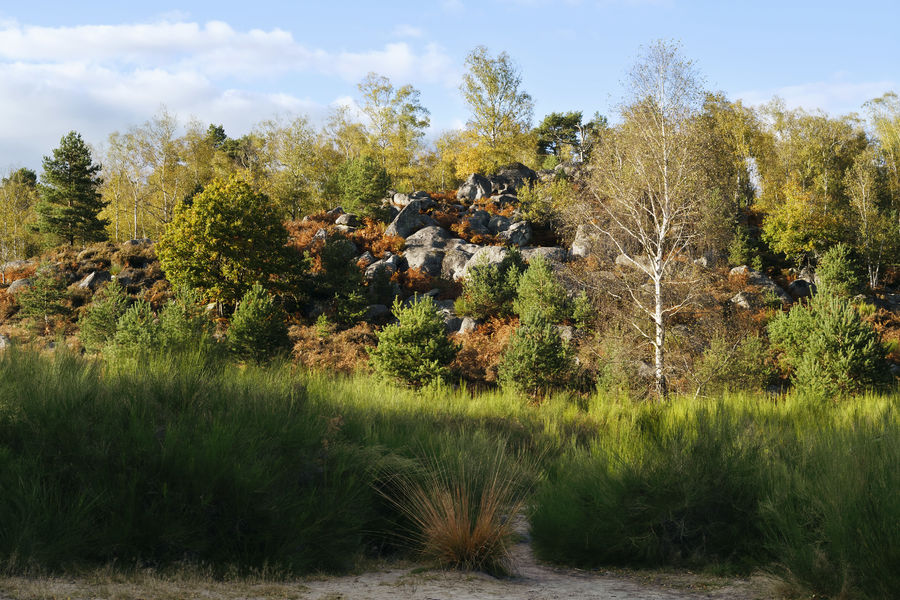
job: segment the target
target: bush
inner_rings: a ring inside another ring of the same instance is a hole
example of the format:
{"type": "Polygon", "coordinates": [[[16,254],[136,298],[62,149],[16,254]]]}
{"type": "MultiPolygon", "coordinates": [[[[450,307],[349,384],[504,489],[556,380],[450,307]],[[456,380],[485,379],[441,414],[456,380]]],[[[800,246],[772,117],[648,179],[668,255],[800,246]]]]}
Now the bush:
{"type": "Polygon", "coordinates": [[[694,376],[699,391],[716,394],[731,391],[762,391],[775,376],[774,370],[767,360],[767,351],[764,340],[755,335],[742,338],[735,342],[721,336],[715,336],[695,366],[694,376]]]}
{"type": "Polygon", "coordinates": [[[503,386],[534,395],[545,393],[554,388],[564,387],[573,370],[573,357],[569,346],[563,342],[556,326],[539,313],[533,312],[526,315],[510,340],[499,368],[499,380],[503,386]]]}
{"type": "Polygon", "coordinates": [[[532,314],[539,314],[551,323],[559,323],[568,318],[570,312],[565,289],[556,278],[548,261],[538,254],[529,263],[528,267],[519,279],[517,290],[517,297],[513,303],[513,307],[516,313],[522,318],[532,314]]]}
{"type": "Polygon", "coordinates": [[[870,324],[862,320],[858,311],[848,299],[834,296],[820,291],[806,306],[796,305],[787,313],[780,314],[767,326],[772,346],[780,352],[782,366],[790,372],[795,387],[802,392],[825,398],[842,397],[876,387],[884,383],[887,377],[886,352],[879,335],[870,324]]]}
{"type": "Polygon", "coordinates": [[[340,165],[337,171],[337,183],[341,198],[342,206],[346,211],[360,215],[373,216],[380,207],[380,200],[384,198],[391,184],[391,180],[386,171],[376,160],[369,156],[364,156],[350,159],[340,165]]]}
{"type": "Polygon", "coordinates": [[[456,312],[461,315],[470,316],[476,319],[483,320],[492,317],[503,317],[512,314],[520,276],[526,267],[519,252],[513,249],[504,258],[500,263],[489,264],[486,259],[470,268],[464,281],[462,292],[456,303],[456,312]]]}
{"type": "Polygon", "coordinates": [[[523,217],[534,224],[551,225],[559,220],[561,212],[573,202],[575,195],[571,184],[563,178],[555,178],[545,183],[537,182],[533,183],[527,182],[519,188],[518,195],[523,217]]]}
{"type": "Polygon", "coordinates": [[[266,362],[288,348],[289,344],[287,327],[285,323],[286,315],[282,309],[260,284],[256,284],[243,296],[232,317],[227,336],[230,351],[242,360],[252,360],[258,363],[266,362]]]}
{"type": "Polygon", "coordinates": [[[69,309],[65,302],[67,296],[65,280],[59,271],[51,265],[42,265],[32,278],[31,285],[17,294],[16,299],[20,307],[19,315],[31,321],[36,329],[45,333],[50,333],[52,317],[67,314],[69,309]]]}
{"type": "Polygon", "coordinates": [[[311,297],[325,303],[327,311],[336,323],[344,325],[351,325],[359,321],[367,310],[366,291],[362,272],[355,261],[356,251],[353,243],[339,236],[328,237],[318,256],[319,264],[318,272],[311,279],[311,297]]]}
{"type": "Polygon", "coordinates": [[[108,282],[94,296],[93,301],[79,320],[80,341],[88,351],[95,352],[102,350],[115,336],[119,319],[123,316],[128,306],[128,297],[123,287],[116,282],[108,282]]]}
{"type": "Polygon", "coordinates": [[[370,351],[372,366],[380,376],[417,387],[446,379],[449,374],[449,367],[459,348],[448,339],[444,322],[437,310],[432,299],[426,296],[405,308],[399,298],[394,301],[392,311],[399,323],[388,325],[377,334],[378,346],[370,351]]]}
{"type": "Polygon", "coordinates": [[[574,299],[572,305],[572,317],[577,329],[586,329],[592,326],[596,319],[597,311],[586,291],[582,290],[574,299]]]}
{"type": "Polygon", "coordinates": [[[861,292],[865,287],[865,279],[854,252],[848,245],[839,242],[827,250],[820,259],[816,272],[817,286],[819,293],[829,294],[844,298],[850,298],[861,292]]]}

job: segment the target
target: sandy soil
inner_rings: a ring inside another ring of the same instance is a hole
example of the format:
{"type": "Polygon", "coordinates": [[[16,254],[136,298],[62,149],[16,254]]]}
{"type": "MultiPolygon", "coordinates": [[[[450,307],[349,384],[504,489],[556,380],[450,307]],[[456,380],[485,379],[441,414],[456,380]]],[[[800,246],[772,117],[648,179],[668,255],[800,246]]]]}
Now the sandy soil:
{"type": "Polygon", "coordinates": [[[640,571],[595,572],[553,567],[538,563],[533,556],[526,536],[512,550],[515,577],[498,579],[484,574],[436,570],[409,563],[383,565],[358,575],[335,577],[307,578],[294,582],[254,581],[250,580],[218,581],[196,575],[164,576],[150,572],[126,575],[100,572],[77,578],[0,578],[0,600],[72,599],[159,600],[192,599],[246,599],[365,600],[696,600],[704,599],[731,600],[773,600],[778,598],[776,582],[761,576],[745,579],[721,578],[682,572],[640,571]]]}

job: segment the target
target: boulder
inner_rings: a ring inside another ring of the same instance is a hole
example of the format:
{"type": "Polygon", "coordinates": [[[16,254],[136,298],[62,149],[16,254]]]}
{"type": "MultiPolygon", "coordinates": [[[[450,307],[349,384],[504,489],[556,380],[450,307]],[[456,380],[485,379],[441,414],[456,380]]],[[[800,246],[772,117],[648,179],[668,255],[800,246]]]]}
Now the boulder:
{"type": "Polygon", "coordinates": [[[525,246],[531,241],[532,235],[532,229],[527,220],[511,224],[508,229],[499,233],[498,238],[512,245],[519,246],[525,246]]]}
{"type": "Polygon", "coordinates": [[[532,183],[537,180],[537,174],[531,169],[520,163],[513,163],[498,170],[490,179],[492,186],[492,193],[496,194],[511,193],[515,193],[520,187],[526,183],[532,183]]]}
{"type": "Polygon", "coordinates": [[[460,243],[464,243],[464,241],[454,237],[449,231],[439,226],[429,226],[423,228],[406,238],[406,247],[440,248],[444,248],[456,242],[460,243]]]}
{"type": "Polygon", "coordinates": [[[575,236],[569,254],[573,258],[585,258],[591,253],[595,237],[591,234],[587,225],[582,224],[577,227],[575,236]]]}
{"type": "Polygon", "coordinates": [[[312,239],[313,242],[320,241],[324,242],[327,238],[327,231],[323,228],[319,228],[313,236],[312,239]]]}
{"type": "Polygon", "coordinates": [[[446,251],[442,263],[441,278],[450,281],[461,279],[465,270],[466,265],[473,254],[462,249],[458,248],[446,251]]]}
{"type": "Polygon", "coordinates": [[[370,251],[366,251],[361,255],[357,259],[357,265],[361,267],[361,268],[365,268],[376,262],[376,258],[370,251]]]}
{"type": "Polygon", "coordinates": [[[491,192],[491,181],[482,175],[473,172],[457,191],[457,199],[472,201],[477,200],[483,197],[490,196],[491,192]]]}
{"type": "Polygon", "coordinates": [[[410,202],[410,198],[407,194],[399,193],[394,193],[391,199],[391,203],[396,206],[403,207],[407,206],[410,202]]]}
{"type": "Polygon", "coordinates": [[[787,292],[795,299],[810,297],[815,293],[816,285],[804,279],[797,279],[789,284],[787,292]]]}
{"type": "Polygon", "coordinates": [[[560,337],[563,342],[567,343],[571,342],[574,337],[575,333],[574,327],[566,325],[557,325],[556,327],[560,337]]]}
{"type": "Polygon", "coordinates": [[[534,257],[539,255],[549,262],[554,263],[563,263],[566,259],[566,250],[561,247],[552,246],[548,247],[525,247],[520,250],[522,257],[527,261],[531,261],[534,257]]]}
{"type": "Polygon", "coordinates": [[[398,270],[396,264],[383,260],[378,260],[367,267],[364,273],[364,277],[369,281],[375,279],[379,272],[384,271],[390,276],[398,270]]]}
{"type": "Polygon", "coordinates": [[[430,216],[420,213],[434,203],[431,199],[418,199],[412,201],[400,211],[387,228],[384,234],[388,235],[399,236],[405,238],[425,227],[432,226],[437,224],[430,216]]]}
{"type": "Polygon", "coordinates": [[[455,279],[465,278],[471,268],[477,264],[483,263],[492,264],[498,264],[510,253],[507,248],[499,246],[487,246],[479,248],[468,260],[461,273],[457,273],[455,279]]]}
{"type": "Polygon", "coordinates": [[[350,213],[344,213],[339,216],[335,221],[335,225],[340,225],[352,227],[358,227],[362,224],[356,214],[350,213]]]}
{"type": "Polygon", "coordinates": [[[462,219],[467,222],[469,230],[474,234],[479,235],[490,235],[489,223],[491,219],[491,215],[485,211],[481,210],[475,210],[470,214],[462,219]]]}
{"type": "Polygon", "coordinates": [[[326,214],[334,216],[340,215],[344,214],[344,209],[340,206],[338,206],[326,212],[326,214]]]}
{"type": "Polygon", "coordinates": [[[466,334],[474,332],[477,327],[477,322],[473,318],[469,317],[464,317],[461,321],[458,331],[461,334],[466,334]]]}
{"type": "Polygon", "coordinates": [[[6,290],[7,294],[13,295],[30,288],[32,284],[32,278],[24,278],[12,282],[6,290]]]}
{"type": "Polygon", "coordinates": [[[416,269],[432,277],[440,277],[442,270],[442,264],[444,257],[443,251],[425,247],[413,247],[407,249],[404,254],[407,266],[411,269],[416,269]]]}
{"type": "Polygon", "coordinates": [[[95,271],[86,276],[75,285],[79,289],[87,289],[94,291],[103,284],[109,282],[112,278],[110,272],[103,270],[105,271],[95,271]]]}
{"type": "Polygon", "coordinates": [[[496,235],[509,229],[511,225],[511,220],[507,217],[500,215],[496,215],[491,217],[488,223],[488,229],[492,234],[496,235]]]}
{"type": "Polygon", "coordinates": [[[15,260],[13,261],[9,261],[0,265],[0,271],[4,272],[12,270],[20,270],[30,266],[32,264],[30,261],[22,260],[15,260]]]}
{"type": "Polygon", "coordinates": [[[0,351],[7,349],[11,345],[11,341],[9,337],[4,334],[0,334],[0,351]]]}
{"type": "Polygon", "coordinates": [[[425,191],[421,190],[419,191],[415,191],[410,194],[410,199],[423,199],[432,200],[431,195],[425,191]]]}
{"type": "Polygon", "coordinates": [[[386,318],[391,314],[390,308],[382,304],[368,305],[365,316],[365,320],[370,321],[374,321],[386,318]]]}

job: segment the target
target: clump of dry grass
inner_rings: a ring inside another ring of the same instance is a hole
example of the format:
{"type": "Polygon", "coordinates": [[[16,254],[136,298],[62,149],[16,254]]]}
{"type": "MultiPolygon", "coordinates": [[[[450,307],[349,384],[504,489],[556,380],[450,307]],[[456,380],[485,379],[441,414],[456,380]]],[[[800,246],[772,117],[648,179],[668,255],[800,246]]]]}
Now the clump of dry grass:
{"type": "Polygon", "coordinates": [[[423,559],[435,562],[442,567],[481,571],[496,575],[509,574],[512,569],[510,550],[515,537],[515,518],[523,508],[530,470],[508,454],[504,443],[482,439],[469,441],[467,450],[461,442],[460,452],[429,456],[419,473],[414,475],[397,475],[381,492],[410,524],[409,538],[423,559]]]}

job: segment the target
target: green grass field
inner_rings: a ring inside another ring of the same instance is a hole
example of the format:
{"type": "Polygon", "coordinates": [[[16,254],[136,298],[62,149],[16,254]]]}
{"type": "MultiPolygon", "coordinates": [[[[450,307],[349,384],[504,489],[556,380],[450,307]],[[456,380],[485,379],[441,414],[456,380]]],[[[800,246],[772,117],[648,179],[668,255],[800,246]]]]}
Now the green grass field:
{"type": "MultiPolygon", "coordinates": [[[[148,357],[107,365],[61,353],[46,356],[12,348],[0,356],[0,560],[9,573],[57,572],[114,563],[123,567],[191,563],[223,571],[272,569],[291,574],[348,569],[358,557],[406,551],[442,540],[444,551],[455,541],[441,503],[463,495],[470,513],[454,513],[454,528],[505,522],[496,509],[497,488],[526,505],[537,555],[551,562],[586,567],[606,565],[690,567],[722,572],[770,569],[805,592],[844,598],[889,598],[900,586],[900,403],[898,395],[859,398],[816,406],[797,399],[736,395],[710,400],[678,398],[664,405],[558,395],[537,406],[511,393],[444,388],[398,389],[362,376],[346,378],[298,371],[289,364],[256,369],[215,364],[192,356],[148,357]],[[410,503],[434,499],[427,526],[410,503]]],[[[434,552],[433,560],[467,565],[434,552]]]]}

